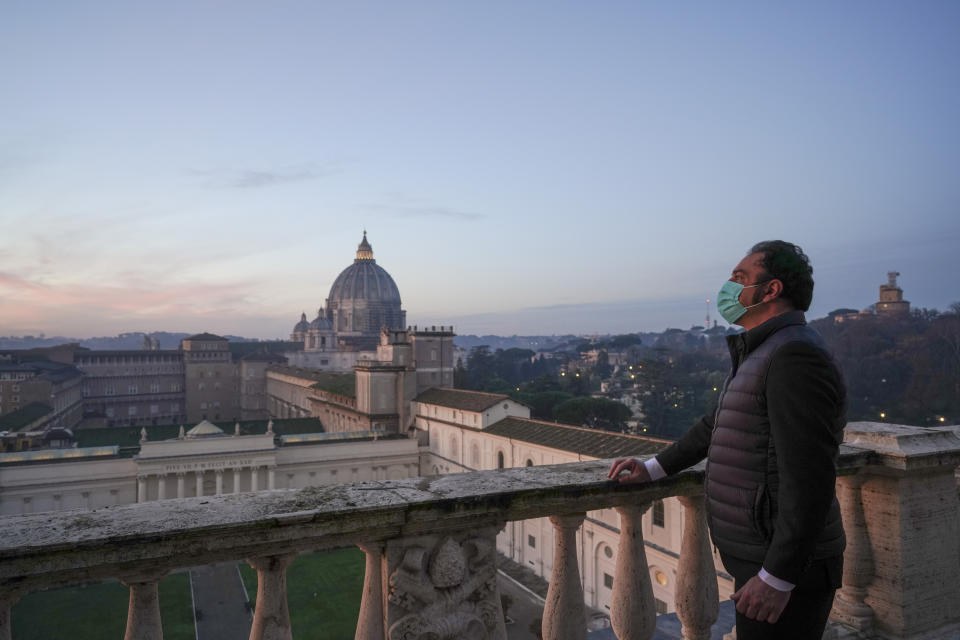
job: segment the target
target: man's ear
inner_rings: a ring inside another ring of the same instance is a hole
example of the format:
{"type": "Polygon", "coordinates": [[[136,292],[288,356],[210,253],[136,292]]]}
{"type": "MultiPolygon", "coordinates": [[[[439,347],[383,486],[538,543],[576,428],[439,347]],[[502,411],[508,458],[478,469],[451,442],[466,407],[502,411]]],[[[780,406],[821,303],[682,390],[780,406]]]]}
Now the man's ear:
{"type": "Polygon", "coordinates": [[[765,302],[769,302],[774,300],[780,298],[783,292],[783,283],[778,279],[773,279],[767,283],[767,289],[762,300],[765,302]]]}

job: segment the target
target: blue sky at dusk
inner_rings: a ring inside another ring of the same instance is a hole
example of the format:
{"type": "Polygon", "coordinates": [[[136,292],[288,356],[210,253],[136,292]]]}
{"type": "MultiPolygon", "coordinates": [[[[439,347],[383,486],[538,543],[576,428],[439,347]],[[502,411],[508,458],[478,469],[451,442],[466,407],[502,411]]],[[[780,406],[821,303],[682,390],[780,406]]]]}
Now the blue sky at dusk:
{"type": "Polygon", "coordinates": [[[82,337],[129,331],[208,331],[266,338],[286,337],[302,310],[313,316],[367,228],[376,259],[397,280],[410,324],[454,324],[459,333],[535,334],[656,330],[702,323],[706,305],[744,252],[757,240],[781,238],[799,243],[812,258],[817,283],[811,315],[872,304],[888,270],[899,270],[906,297],[916,306],[943,308],[960,298],[960,37],[960,4],[953,2],[742,3],[550,2],[6,2],[0,15],[0,336],[42,332],[82,337]]]}

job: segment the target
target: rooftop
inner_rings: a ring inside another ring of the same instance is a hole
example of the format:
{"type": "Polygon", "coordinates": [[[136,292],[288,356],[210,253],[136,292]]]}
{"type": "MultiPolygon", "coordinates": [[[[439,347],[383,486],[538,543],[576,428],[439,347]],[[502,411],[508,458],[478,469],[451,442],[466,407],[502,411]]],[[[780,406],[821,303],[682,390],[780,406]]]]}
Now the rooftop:
{"type": "Polygon", "coordinates": [[[471,391],[448,388],[434,387],[425,391],[415,398],[417,402],[476,412],[480,412],[498,403],[507,401],[518,402],[505,395],[475,391],[471,391]]]}
{"type": "Polygon", "coordinates": [[[508,417],[486,428],[484,432],[511,438],[538,445],[542,445],[596,458],[613,458],[625,456],[637,456],[657,453],[669,445],[671,441],[605,431],[526,418],[508,417]]]}

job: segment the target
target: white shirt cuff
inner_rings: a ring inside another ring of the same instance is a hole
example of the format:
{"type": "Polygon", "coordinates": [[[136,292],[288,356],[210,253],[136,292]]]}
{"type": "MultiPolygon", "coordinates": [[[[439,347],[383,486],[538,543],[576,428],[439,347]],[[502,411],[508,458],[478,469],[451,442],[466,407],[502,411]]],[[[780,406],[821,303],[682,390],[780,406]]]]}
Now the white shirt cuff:
{"type": "Polygon", "coordinates": [[[770,574],[762,567],[761,568],[758,573],[758,577],[767,584],[777,590],[784,592],[791,591],[794,589],[795,585],[784,580],[778,578],[770,574]]]}
{"type": "Polygon", "coordinates": [[[644,462],[647,471],[652,481],[658,480],[667,476],[666,472],[664,470],[655,457],[651,457],[644,462]]]}

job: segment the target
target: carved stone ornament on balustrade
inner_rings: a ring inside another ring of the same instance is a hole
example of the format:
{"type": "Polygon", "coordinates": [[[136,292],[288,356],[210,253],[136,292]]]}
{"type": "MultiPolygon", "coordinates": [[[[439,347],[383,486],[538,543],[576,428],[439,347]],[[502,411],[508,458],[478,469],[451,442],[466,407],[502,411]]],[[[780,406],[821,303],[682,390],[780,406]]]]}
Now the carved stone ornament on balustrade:
{"type": "Polygon", "coordinates": [[[387,542],[385,555],[388,575],[386,628],[388,640],[506,640],[506,633],[496,578],[496,535],[501,527],[485,527],[477,530],[394,539],[387,542]]]}

